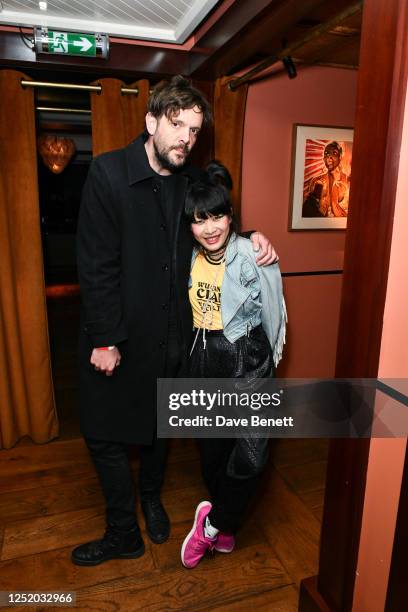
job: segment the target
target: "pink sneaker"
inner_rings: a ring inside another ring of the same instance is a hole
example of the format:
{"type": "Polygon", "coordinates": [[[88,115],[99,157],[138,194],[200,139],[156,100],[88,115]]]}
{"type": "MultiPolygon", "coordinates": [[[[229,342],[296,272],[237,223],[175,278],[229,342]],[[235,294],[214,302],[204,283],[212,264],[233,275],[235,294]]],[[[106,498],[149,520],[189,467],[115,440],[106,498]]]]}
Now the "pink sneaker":
{"type": "Polygon", "coordinates": [[[235,537],[231,534],[219,532],[216,543],[214,547],[215,551],[223,553],[228,553],[232,552],[235,546],[235,537]]]}
{"type": "Polygon", "coordinates": [[[217,538],[210,539],[204,535],[204,527],[205,519],[212,507],[211,503],[207,501],[203,501],[197,506],[193,527],[183,542],[181,550],[181,560],[183,565],[187,568],[194,568],[200,561],[208,549],[212,550],[217,539],[217,538]]]}

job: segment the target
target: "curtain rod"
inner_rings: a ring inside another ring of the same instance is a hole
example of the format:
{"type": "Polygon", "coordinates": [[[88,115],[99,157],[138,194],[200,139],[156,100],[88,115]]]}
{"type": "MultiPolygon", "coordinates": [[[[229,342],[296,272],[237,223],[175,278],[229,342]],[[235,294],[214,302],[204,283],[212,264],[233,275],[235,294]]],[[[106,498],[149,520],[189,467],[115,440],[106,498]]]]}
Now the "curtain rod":
{"type": "Polygon", "coordinates": [[[38,111],[47,112],[64,113],[85,114],[91,114],[92,111],[87,109],[66,108],[50,107],[37,106],[36,109],[38,111]]]}
{"type": "MultiPolygon", "coordinates": [[[[48,82],[32,81],[28,81],[22,79],[21,82],[22,87],[28,87],[51,88],[88,91],[102,92],[102,85],[82,85],[76,84],[48,82]]],[[[121,87],[121,94],[131,94],[138,95],[140,89],[136,88],[121,87]]]]}
{"type": "Polygon", "coordinates": [[[328,21],[315,27],[301,39],[288,46],[278,53],[267,57],[256,66],[240,77],[229,82],[228,88],[233,91],[257,74],[285,57],[291,56],[295,50],[301,47],[306,43],[317,38],[322,34],[326,32],[348,17],[353,15],[360,10],[363,4],[363,0],[359,1],[346,9],[328,21]]]}

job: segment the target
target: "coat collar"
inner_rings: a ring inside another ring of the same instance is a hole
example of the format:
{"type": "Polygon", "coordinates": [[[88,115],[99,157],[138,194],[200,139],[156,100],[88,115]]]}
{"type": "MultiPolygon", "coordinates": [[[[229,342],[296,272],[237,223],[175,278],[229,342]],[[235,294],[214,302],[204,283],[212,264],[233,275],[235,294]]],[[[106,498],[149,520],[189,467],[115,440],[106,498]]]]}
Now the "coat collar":
{"type": "Polygon", "coordinates": [[[233,232],[229,240],[226,251],[226,264],[228,265],[233,261],[237,254],[238,249],[237,244],[237,233],[233,232]]]}
{"type": "MultiPolygon", "coordinates": [[[[146,179],[159,176],[150,166],[144,144],[146,143],[147,137],[146,133],[143,133],[125,148],[129,185],[137,183],[146,179]]],[[[190,180],[199,180],[202,171],[187,163],[178,174],[187,178],[190,180]]]]}

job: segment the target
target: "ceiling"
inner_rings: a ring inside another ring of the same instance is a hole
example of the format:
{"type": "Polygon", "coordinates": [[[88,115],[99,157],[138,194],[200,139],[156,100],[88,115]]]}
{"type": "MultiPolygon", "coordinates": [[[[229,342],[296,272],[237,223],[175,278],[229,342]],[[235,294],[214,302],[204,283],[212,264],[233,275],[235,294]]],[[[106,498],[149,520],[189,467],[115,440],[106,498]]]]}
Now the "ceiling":
{"type": "MultiPolygon", "coordinates": [[[[359,64],[360,41],[363,3],[355,0],[275,0],[234,36],[196,70],[196,75],[203,79],[205,74],[215,77],[233,74],[255,64],[280,55],[285,48],[295,64],[313,64],[357,69],[359,64]]],[[[207,42],[205,35],[200,42],[205,46],[207,42]]]]}
{"type": "MultiPolygon", "coordinates": [[[[284,48],[299,70],[311,64],[358,69],[363,3],[355,0],[205,0],[71,0],[49,0],[47,12],[48,25],[61,29],[123,34],[111,42],[109,59],[105,60],[96,58],[59,57],[35,53],[30,44],[30,32],[28,26],[23,32],[16,28],[0,29],[0,68],[19,68],[32,79],[83,84],[108,76],[118,78],[130,84],[140,78],[148,78],[153,84],[165,76],[180,73],[192,76],[202,89],[205,84],[211,89],[213,80],[218,77],[245,72],[259,65],[269,66],[250,79],[270,78],[286,69],[281,59],[284,48]],[[166,41],[181,41],[195,30],[186,45],[162,44],[166,41]],[[155,45],[126,39],[130,38],[157,40],[155,45]]],[[[90,104],[88,92],[73,89],[36,89],[36,103],[38,107],[71,108],[81,110],[83,114],[75,114],[38,111],[38,121],[42,129],[66,133],[72,137],[73,131],[90,142],[90,104]]],[[[3,10],[0,14],[0,23],[19,24],[27,26],[46,25],[44,14],[33,0],[0,0],[3,10]]]]}
{"type": "MultiPolygon", "coordinates": [[[[109,59],[66,57],[36,53],[33,48],[30,28],[26,27],[24,33],[16,27],[0,27],[0,67],[18,67],[34,78],[39,78],[41,72],[47,71],[49,78],[66,81],[68,70],[78,82],[86,82],[106,76],[116,77],[130,83],[140,78],[149,78],[152,83],[168,75],[180,73],[201,81],[212,81],[216,78],[235,74],[259,63],[265,63],[274,71],[283,70],[282,55],[289,56],[297,66],[320,65],[357,69],[359,64],[360,39],[362,22],[363,0],[102,0],[48,0],[47,19],[63,19],[66,29],[72,29],[72,15],[81,16],[82,30],[110,32],[121,24],[126,35],[110,39],[109,59]],[[193,34],[184,45],[164,43],[173,36],[180,41],[193,29],[193,34]],[[147,27],[153,40],[153,20],[156,27],[156,43],[140,39],[147,35],[147,27]],[[132,34],[132,27],[143,34],[132,34]],[[186,19],[194,16],[188,27],[186,19]],[[159,39],[166,31],[168,38],[159,39]],[[102,23],[107,27],[96,27],[102,23]],[[125,24],[125,14],[129,17],[125,24]]],[[[0,0],[4,8],[0,13],[0,22],[21,23],[31,15],[31,26],[45,24],[36,0],[0,0]]]]}
{"type": "Polygon", "coordinates": [[[24,26],[43,26],[72,31],[89,32],[97,32],[132,38],[181,44],[204,19],[218,2],[218,0],[69,0],[46,0],[47,10],[41,10],[37,0],[0,0],[0,23],[24,26]]]}

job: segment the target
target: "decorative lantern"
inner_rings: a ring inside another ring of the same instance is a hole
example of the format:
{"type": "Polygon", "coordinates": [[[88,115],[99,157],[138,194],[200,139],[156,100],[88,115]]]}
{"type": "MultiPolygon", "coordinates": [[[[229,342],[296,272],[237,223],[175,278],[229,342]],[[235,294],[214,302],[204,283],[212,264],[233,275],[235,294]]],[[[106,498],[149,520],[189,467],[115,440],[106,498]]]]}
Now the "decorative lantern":
{"type": "Polygon", "coordinates": [[[68,164],[76,150],[75,142],[72,139],[50,135],[43,135],[38,138],[38,149],[44,163],[53,173],[58,174],[64,170],[68,164]]]}

